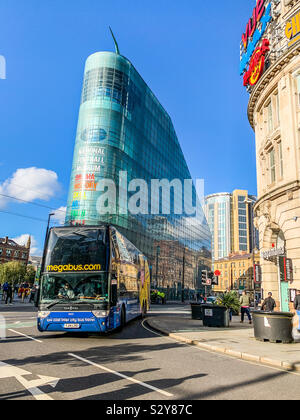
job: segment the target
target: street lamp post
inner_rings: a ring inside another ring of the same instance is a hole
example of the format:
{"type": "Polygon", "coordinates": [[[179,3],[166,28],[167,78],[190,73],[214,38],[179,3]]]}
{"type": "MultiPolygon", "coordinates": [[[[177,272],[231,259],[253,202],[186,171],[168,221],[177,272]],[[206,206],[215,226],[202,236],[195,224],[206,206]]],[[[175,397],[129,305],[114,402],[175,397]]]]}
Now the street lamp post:
{"type": "Polygon", "coordinates": [[[50,223],[50,221],[51,217],[55,215],[55,213],[49,213],[47,226],[45,240],[45,246],[46,244],[46,243],[49,231],[50,223]]]}
{"type": "MultiPolygon", "coordinates": [[[[254,309],[256,309],[256,304],[255,285],[255,280],[254,282],[255,276],[255,272],[254,274],[255,266],[255,257],[254,253],[255,245],[255,234],[254,221],[252,216],[251,229],[251,238],[252,256],[252,260],[253,280],[253,284],[254,304],[254,309]]],[[[253,205],[253,201],[252,201],[249,199],[245,199],[244,203],[248,205],[249,206],[253,205]]],[[[249,216],[250,214],[253,215],[252,208],[251,209],[251,213],[248,211],[249,216]]]]}
{"type": "MultiPolygon", "coordinates": [[[[45,239],[44,247],[43,256],[41,267],[42,270],[45,258],[46,244],[49,232],[50,223],[51,217],[55,215],[55,213],[49,213],[48,219],[46,232],[45,239]]],[[[36,306],[39,304],[37,303],[39,300],[40,289],[39,288],[36,297],[36,306]]]]}
{"type": "Polygon", "coordinates": [[[185,248],[184,246],[183,257],[183,265],[182,282],[182,294],[181,299],[182,297],[182,302],[183,304],[185,300],[184,296],[185,282],[185,248]]]}
{"type": "Polygon", "coordinates": [[[160,254],[160,246],[157,246],[156,251],[156,289],[158,286],[158,258],[160,254]]]}
{"type": "Polygon", "coordinates": [[[55,213],[49,213],[47,227],[47,231],[46,232],[48,236],[48,234],[50,225],[50,221],[51,217],[55,215],[55,213]]]}

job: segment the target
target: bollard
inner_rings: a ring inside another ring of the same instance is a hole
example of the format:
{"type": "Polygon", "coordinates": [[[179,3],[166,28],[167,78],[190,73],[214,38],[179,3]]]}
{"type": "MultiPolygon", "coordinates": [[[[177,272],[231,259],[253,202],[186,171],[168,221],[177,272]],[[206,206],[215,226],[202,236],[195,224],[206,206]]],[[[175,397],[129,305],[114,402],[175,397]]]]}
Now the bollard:
{"type": "Polygon", "coordinates": [[[6,321],[4,317],[5,316],[0,315],[0,340],[5,340],[6,338],[6,321]]]}

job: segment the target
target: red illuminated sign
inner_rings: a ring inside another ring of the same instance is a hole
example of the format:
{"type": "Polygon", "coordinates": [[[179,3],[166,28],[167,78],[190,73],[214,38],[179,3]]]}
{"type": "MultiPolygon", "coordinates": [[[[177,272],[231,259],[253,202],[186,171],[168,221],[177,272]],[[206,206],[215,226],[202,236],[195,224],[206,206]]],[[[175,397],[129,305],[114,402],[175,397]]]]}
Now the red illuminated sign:
{"type": "Polygon", "coordinates": [[[261,46],[257,48],[255,50],[251,59],[248,71],[244,74],[244,86],[248,86],[249,85],[253,86],[257,83],[261,76],[264,70],[265,61],[265,57],[266,53],[270,50],[269,45],[270,45],[269,40],[265,39],[264,39],[261,46]]]}
{"type": "Polygon", "coordinates": [[[246,51],[248,44],[249,40],[253,35],[257,27],[259,22],[263,15],[265,11],[265,0],[257,0],[257,4],[253,11],[253,14],[249,21],[248,21],[245,32],[242,36],[242,40],[244,48],[246,51]]]}

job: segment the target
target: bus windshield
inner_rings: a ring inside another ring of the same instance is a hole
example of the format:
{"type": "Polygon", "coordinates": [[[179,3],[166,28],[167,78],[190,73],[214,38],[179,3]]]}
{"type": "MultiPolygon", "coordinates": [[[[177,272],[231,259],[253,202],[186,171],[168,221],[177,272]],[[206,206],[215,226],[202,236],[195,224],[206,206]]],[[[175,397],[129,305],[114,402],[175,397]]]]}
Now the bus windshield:
{"type": "Polygon", "coordinates": [[[103,228],[89,228],[76,227],[72,228],[53,228],[50,233],[46,251],[45,267],[48,272],[47,267],[58,266],[58,267],[77,266],[86,266],[94,264],[101,265],[101,269],[97,269],[97,271],[107,271],[107,239],[106,230],[103,228]]]}
{"type": "Polygon", "coordinates": [[[108,274],[103,272],[102,273],[88,274],[83,273],[81,274],[47,274],[43,275],[41,285],[41,293],[40,302],[44,304],[73,302],[77,303],[82,302],[91,303],[108,302],[108,274]]]}

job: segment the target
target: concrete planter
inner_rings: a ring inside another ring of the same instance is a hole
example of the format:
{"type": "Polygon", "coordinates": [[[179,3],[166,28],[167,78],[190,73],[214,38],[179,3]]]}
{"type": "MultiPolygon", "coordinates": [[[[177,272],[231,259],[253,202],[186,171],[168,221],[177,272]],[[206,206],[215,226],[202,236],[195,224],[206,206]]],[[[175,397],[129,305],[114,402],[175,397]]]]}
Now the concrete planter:
{"type": "Polygon", "coordinates": [[[203,306],[202,304],[203,316],[203,326],[209,327],[228,328],[229,326],[229,311],[226,307],[222,306],[205,304],[203,306]]]}
{"type": "Polygon", "coordinates": [[[192,303],[191,306],[192,315],[192,319],[197,320],[201,320],[203,319],[203,315],[202,304],[192,303]]]}
{"type": "Polygon", "coordinates": [[[260,341],[268,341],[272,343],[290,343],[294,342],[292,333],[293,329],[293,318],[294,314],[287,312],[276,312],[252,311],[253,318],[255,338],[260,341]]]}

